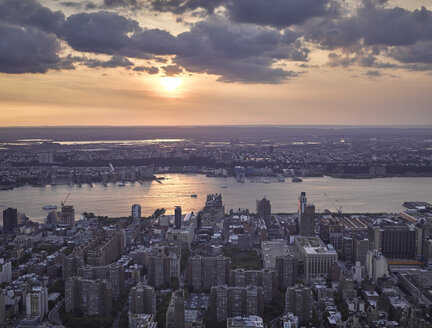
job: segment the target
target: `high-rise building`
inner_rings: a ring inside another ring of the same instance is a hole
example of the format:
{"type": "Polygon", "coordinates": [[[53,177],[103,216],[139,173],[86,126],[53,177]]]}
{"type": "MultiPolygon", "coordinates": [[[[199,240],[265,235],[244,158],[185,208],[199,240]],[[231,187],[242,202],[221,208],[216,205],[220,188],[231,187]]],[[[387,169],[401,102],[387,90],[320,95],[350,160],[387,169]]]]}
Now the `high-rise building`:
{"type": "Polygon", "coordinates": [[[344,229],[344,225],[340,222],[338,218],[332,218],[325,218],[320,220],[320,229],[319,235],[322,240],[325,244],[332,244],[335,249],[340,252],[342,251],[343,245],[344,229]]]}
{"type": "Polygon", "coordinates": [[[143,283],[138,283],[137,285],[131,288],[129,296],[129,312],[133,313],[142,314],[156,314],[156,295],[153,287],[150,286],[143,283]]]}
{"type": "Polygon", "coordinates": [[[259,219],[264,219],[264,220],[267,224],[270,220],[271,216],[271,206],[270,201],[266,199],[266,197],[265,196],[262,200],[257,200],[256,203],[257,210],[256,208],[258,220],[259,219]]]}
{"type": "Polygon", "coordinates": [[[62,276],[64,280],[77,274],[79,268],[83,267],[84,265],[84,259],[82,254],[77,253],[73,253],[71,254],[63,257],[62,274],[62,276]]]}
{"type": "Polygon", "coordinates": [[[386,221],[382,222],[377,222],[371,229],[372,235],[370,235],[373,241],[374,249],[381,252],[386,258],[393,259],[415,259],[418,254],[418,245],[422,243],[418,228],[413,225],[400,224],[386,221]]]}
{"type": "Polygon", "coordinates": [[[150,286],[158,287],[162,286],[165,282],[170,282],[171,278],[180,278],[180,257],[172,253],[168,255],[163,254],[153,255],[149,257],[148,264],[148,278],[150,286]]]}
{"type": "Polygon", "coordinates": [[[5,234],[13,231],[18,225],[18,215],[17,210],[18,209],[8,208],[3,211],[3,233],[5,234]]]}
{"type": "Polygon", "coordinates": [[[180,206],[176,206],[175,209],[175,227],[176,229],[180,229],[182,225],[182,211],[180,206]]]}
{"type": "Polygon", "coordinates": [[[176,291],[172,294],[169,306],[166,315],[166,328],[185,328],[185,316],[184,297],[184,293],[181,289],[176,291]]]}
{"type": "Polygon", "coordinates": [[[30,293],[26,294],[26,313],[28,317],[34,316],[38,316],[42,319],[48,312],[48,291],[46,287],[33,287],[30,293]]]}
{"type": "Polygon", "coordinates": [[[77,309],[81,310],[86,315],[108,315],[111,313],[112,305],[112,293],[110,284],[107,280],[99,279],[87,279],[75,276],[74,277],[66,279],[65,286],[65,308],[67,312],[71,312],[77,309]]]}
{"type": "Polygon", "coordinates": [[[131,214],[133,218],[140,219],[141,217],[141,205],[137,204],[133,204],[135,205],[132,205],[132,209],[131,214]]]}
{"type": "Polygon", "coordinates": [[[379,252],[375,250],[372,250],[367,253],[366,264],[366,269],[368,276],[368,278],[372,279],[374,282],[377,282],[377,279],[387,276],[388,277],[389,276],[388,265],[387,259],[379,252]]]}
{"type": "Polygon", "coordinates": [[[313,304],[312,293],[311,288],[299,285],[295,285],[287,288],[285,302],[285,313],[292,313],[297,316],[300,323],[306,323],[310,321],[312,317],[312,308],[313,304]]]}
{"type": "Polygon", "coordinates": [[[265,302],[269,302],[276,296],[277,292],[278,285],[277,281],[277,275],[275,271],[266,269],[260,270],[252,270],[236,269],[230,271],[230,286],[241,287],[245,287],[249,285],[253,285],[257,286],[262,287],[263,294],[265,302]]]}
{"type": "Polygon", "coordinates": [[[112,293],[113,299],[118,300],[122,294],[124,290],[125,285],[124,280],[124,269],[122,265],[116,264],[112,264],[107,266],[87,266],[79,268],[77,274],[77,275],[86,279],[103,279],[109,281],[112,293]]]}
{"type": "Polygon", "coordinates": [[[306,192],[302,192],[299,198],[298,220],[299,224],[300,235],[305,236],[315,236],[315,206],[312,204],[307,204],[306,192]]]}
{"type": "Polygon", "coordinates": [[[218,322],[225,321],[227,318],[239,316],[247,316],[254,315],[263,316],[264,300],[262,288],[257,286],[235,287],[229,287],[225,285],[211,287],[210,298],[210,311],[212,319],[218,322]]]}
{"type": "Polygon", "coordinates": [[[230,259],[226,257],[222,256],[214,257],[209,257],[193,256],[189,257],[188,266],[188,284],[196,290],[208,290],[212,287],[218,285],[224,285],[228,283],[229,274],[230,268],[230,259]]]}
{"type": "Polygon", "coordinates": [[[70,227],[74,227],[75,225],[75,213],[74,209],[72,205],[62,205],[61,211],[62,219],[63,224],[66,224],[70,226],[70,227]]]}
{"type": "Polygon", "coordinates": [[[276,257],[276,270],[278,279],[278,283],[279,287],[284,288],[291,286],[297,281],[298,263],[297,259],[292,255],[287,255],[285,256],[280,256],[276,257]]]}

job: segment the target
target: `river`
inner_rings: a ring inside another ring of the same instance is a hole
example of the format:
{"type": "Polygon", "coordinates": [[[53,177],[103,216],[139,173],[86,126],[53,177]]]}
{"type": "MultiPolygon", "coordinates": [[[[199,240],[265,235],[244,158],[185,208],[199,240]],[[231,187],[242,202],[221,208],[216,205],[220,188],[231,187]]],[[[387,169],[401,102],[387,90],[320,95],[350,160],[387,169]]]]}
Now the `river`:
{"type": "Polygon", "coordinates": [[[24,213],[32,219],[41,222],[48,212],[41,208],[46,205],[57,205],[60,209],[60,204],[70,192],[67,204],[74,205],[76,213],[88,212],[113,217],[130,215],[132,204],[141,204],[143,215],[148,215],[158,208],[166,208],[168,213],[172,213],[175,206],[181,206],[184,212],[197,211],[203,208],[208,193],[221,193],[226,211],[233,208],[248,208],[255,213],[257,200],[265,196],[271,201],[272,213],[287,212],[295,212],[297,208],[297,198],[300,192],[305,191],[309,202],[315,204],[317,212],[326,209],[334,211],[341,206],[342,211],[354,213],[367,212],[398,212],[403,209],[402,202],[413,200],[432,202],[432,178],[405,178],[349,179],[337,179],[329,177],[305,178],[303,183],[292,183],[289,178],[285,183],[253,183],[249,181],[240,184],[233,178],[211,178],[198,174],[167,174],[166,179],[159,183],[155,181],[128,183],[123,188],[114,183],[106,186],[97,183],[92,187],[85,185],[81,187],[64,185],[48,186],[39,188],[28,186],[20,187],[13,190],[0,191],[0,210],[9,207],[18,208],[19,213],[24,213]],[[190,197],[191,194],[197,194],[197,198],[190,197]],[[328,195],[328,200],[324,193],[328,195]]]}

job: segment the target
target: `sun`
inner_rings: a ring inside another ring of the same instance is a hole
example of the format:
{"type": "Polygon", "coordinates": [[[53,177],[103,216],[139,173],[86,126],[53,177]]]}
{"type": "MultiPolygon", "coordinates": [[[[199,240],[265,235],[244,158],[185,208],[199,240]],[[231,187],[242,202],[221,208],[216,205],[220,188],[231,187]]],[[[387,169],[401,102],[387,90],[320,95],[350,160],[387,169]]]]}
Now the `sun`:
{"type": "Polygon", "coordinates": [[[165,76],[160,78],[160,82],[167,91],[173,91],[177,89],[180,85],[182,81],[182,78],[180,77],[165,76]]]}

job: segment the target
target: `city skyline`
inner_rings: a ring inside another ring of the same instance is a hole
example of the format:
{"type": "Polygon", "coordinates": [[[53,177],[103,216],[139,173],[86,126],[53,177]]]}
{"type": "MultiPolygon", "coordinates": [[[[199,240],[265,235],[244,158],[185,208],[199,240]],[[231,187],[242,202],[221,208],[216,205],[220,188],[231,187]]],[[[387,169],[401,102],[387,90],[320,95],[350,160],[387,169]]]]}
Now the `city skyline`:
{"type": "Polygon", "coordinates": [[[431,125],[432,119],[430,85],[432,81],[431,30],[432,22],[431,3],[425,0],[393,1],[365,0],[361,2],[328,0],[281,0],[244,2],[225,0],[196,2],[188,0],[171,1],[107,0],[58,2],[51,0],[1,0],[0,5],[0,46],[4,49],[0,55],[0,126],[164,125],[431,125]]]}

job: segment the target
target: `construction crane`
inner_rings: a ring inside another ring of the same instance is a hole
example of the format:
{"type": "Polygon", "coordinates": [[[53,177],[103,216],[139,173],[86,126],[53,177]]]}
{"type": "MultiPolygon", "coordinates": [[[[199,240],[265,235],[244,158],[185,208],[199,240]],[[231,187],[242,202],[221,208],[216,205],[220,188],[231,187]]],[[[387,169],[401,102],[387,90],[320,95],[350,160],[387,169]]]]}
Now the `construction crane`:
{"type": "Polygon", "coordinates": [[[342,214],[342,207],[340,204],[339,208],[334,204],[325,192],[323,192],[324,195],[333,207],[337,212],[338,214],[342,214]]]}
{"type": "Polygon", "coordinates": [[[66,202],[70,195],[70,193],[68,193],[68,194],[63,202],[61,202],[61,205],[64,206],[66,202]]]}

